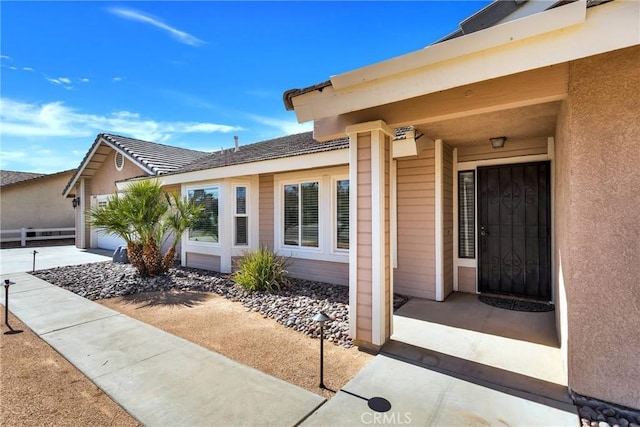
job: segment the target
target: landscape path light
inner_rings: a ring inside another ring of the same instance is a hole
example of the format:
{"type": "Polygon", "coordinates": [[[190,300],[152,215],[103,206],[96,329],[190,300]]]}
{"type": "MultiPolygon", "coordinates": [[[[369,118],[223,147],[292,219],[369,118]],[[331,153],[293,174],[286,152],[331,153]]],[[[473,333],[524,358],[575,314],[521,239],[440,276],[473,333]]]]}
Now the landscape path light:
{"type": "Polygon", "coordinates": [[[322,389],[328,389],[324,384],[323,379],[323,352],[324,330],[324,323],[332,319],[323,312],[321,311],[315,315],[312,320],[320,324],[320,382],[319,387],[322,389]]]}
{"type": "Polygon", "coordinates": [[[10,285],[16,284],[8,279],[5,279],[4,281],[5,293],[5,323],[6,325],[9,329],[10,330],[3,333],[6,334],[4,335],[21,333],[23,331],[21,330],[14,330],[10,325],[8,321],[8,317],[9,309],[8,305],[9,297],[8,298],[9,293],[9,289],[10,285]]]}
{"type": "Polygon", "coordinates": [[[36,254],[38,253],[35,249],[33,252],[33,259],[32,272],[35,272],[35,266],[36,258],[36,254]]]}

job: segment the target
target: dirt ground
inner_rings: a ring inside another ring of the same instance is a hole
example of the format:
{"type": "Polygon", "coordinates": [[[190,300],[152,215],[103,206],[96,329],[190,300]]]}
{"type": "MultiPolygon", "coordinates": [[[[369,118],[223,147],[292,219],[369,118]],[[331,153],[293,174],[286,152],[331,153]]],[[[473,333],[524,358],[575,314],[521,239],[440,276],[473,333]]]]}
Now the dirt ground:
{"type": "MultiPolygon", "coordinates": [[[[239,303],[214,294],[198,292],[166,291],[132,295],[99,301],[103,305],[224,355],[230,358],[330,399],[335,393],[319,389],[319,340],[310,338],[258,313],[250,312],[239,303]]],[[[324,384],[330,389],[337,391],[343,386],[373,357],[354,348],[348,349],[324,341],[324,384]]]]}
{"type": "MultiPolygon", "coordinates": [[[[7,335],[3,333],[8,330],[3,322],[0,336],[0,426],[136,426],[141,425],[114,402],[73,366],[11,314],[8,323],[16,330],[22,330],[22,333],[7,335]]],[[[4,321],[4,306],[1,311],[4,321]]]]}
{"type": "MultiPolygon", "coordinates": [[[[220,353],[235,360],[330,399],[334,392],[319,389],[319,342],[254,312],[248,312],[241,304],[210,293],[170,291],[133,295],[100,301],[103,305],[220,353]]],[[[13,328],[24,332],[10,335],[0,334],[0,426],[35,426],[44,425],[67,426],[134,426],[141,425],[98,388],[79,371],[11,314],[8,321],[13,328]]],[[[329,389],[338,391],[373,357],[354,348],[346,349],[325,341],[324,382],[329,389]]],[[[2,333],[8,329],[3,324],[2,333]]]]}

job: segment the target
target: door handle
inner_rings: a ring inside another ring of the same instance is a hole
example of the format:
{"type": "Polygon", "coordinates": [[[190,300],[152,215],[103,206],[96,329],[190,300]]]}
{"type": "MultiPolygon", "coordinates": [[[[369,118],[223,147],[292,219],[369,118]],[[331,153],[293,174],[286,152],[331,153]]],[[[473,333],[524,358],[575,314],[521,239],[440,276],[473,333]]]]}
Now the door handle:
{"type": "Polygon", "coordinates": [[[481,237],[485,237],[489,235],[490,234],[486,231],[486,227],[485,226],[481,226],[480,229],[480,235],[481,237]]]}

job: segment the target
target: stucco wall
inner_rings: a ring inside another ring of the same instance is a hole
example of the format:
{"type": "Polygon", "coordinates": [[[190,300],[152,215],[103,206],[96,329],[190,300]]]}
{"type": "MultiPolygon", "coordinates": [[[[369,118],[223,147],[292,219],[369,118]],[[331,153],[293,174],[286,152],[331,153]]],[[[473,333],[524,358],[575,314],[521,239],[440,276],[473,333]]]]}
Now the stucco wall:
{"type": "Polygon", "coordinates": [[[569,386],[578,393],[640,409],[640,265],[638,258],[640,235],[640,193],[637,189],[640,177],[640,47],[637,46],[573,62],[570,67],[569,95],[559,131],[557,205],[559,210],[556,223],[558,251],[568,306],[568,364],[569,386]]]}
{"type": "Polygon", "coordinates": [[[115,152],[113,149],[107,156],[102,164],[91,179],[90,194],[95,195],[111,194],[117,191],[116,182],[122,180],[129,178],[141,176],[146,176],[145,172],[127,158],[125,158],[124,165],[121,171],[117,170],[114,162],[115,152]]]}
{"type": "Polygon", "coordinates": [[[62,196],[62,192],[73,172],[68,172],[12,185],[0,189],[0,227],[4,230],[26,228],[49,228],[74,227],[74,211],[71,200],[62,196]]]}

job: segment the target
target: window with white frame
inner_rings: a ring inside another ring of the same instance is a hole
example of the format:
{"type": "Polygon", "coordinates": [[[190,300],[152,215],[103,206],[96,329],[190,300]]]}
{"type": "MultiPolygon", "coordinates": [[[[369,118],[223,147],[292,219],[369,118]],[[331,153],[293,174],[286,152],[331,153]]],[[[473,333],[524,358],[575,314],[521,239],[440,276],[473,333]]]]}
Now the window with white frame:
{"type": "Polygon", "coordinates": [[[335,181],[335,204],[336,208],[335,215],[335,239],[336,245],[335,249],[340,250],[349,250],[349,244],[349,179],[340,179],[335,181]]]}
{"type": "Polygon", "coordinates": [[[315,248],[319,248],[319,181],[302,182],[283,185],[284,207],[282,238],[283,244],[287,246],[293,246],[315,248]]]}
{"type": "Polygon", "coordinates": [[[210,243],[219,243],[219,187],[205,187],[207,188],[191,189],[188,190],[188,199],[197,205],[204,208],[201,216],[189,230],[188,235],[188,239],[192,241],[210,243]]]}
{"type": "Polygon", "coordinates": [[[234,227],[234,244],[237,246],[244,246],[248,245],[248,222],[247,199],[247,186],[235,186],[235,204],[234,227]]]}
{"type": "Polygon", "coordinates": [[[458,225],[459,230],[458,237],[458,258],[475,258],[475,171],[462,171],[458,173],[458,225]]]}

